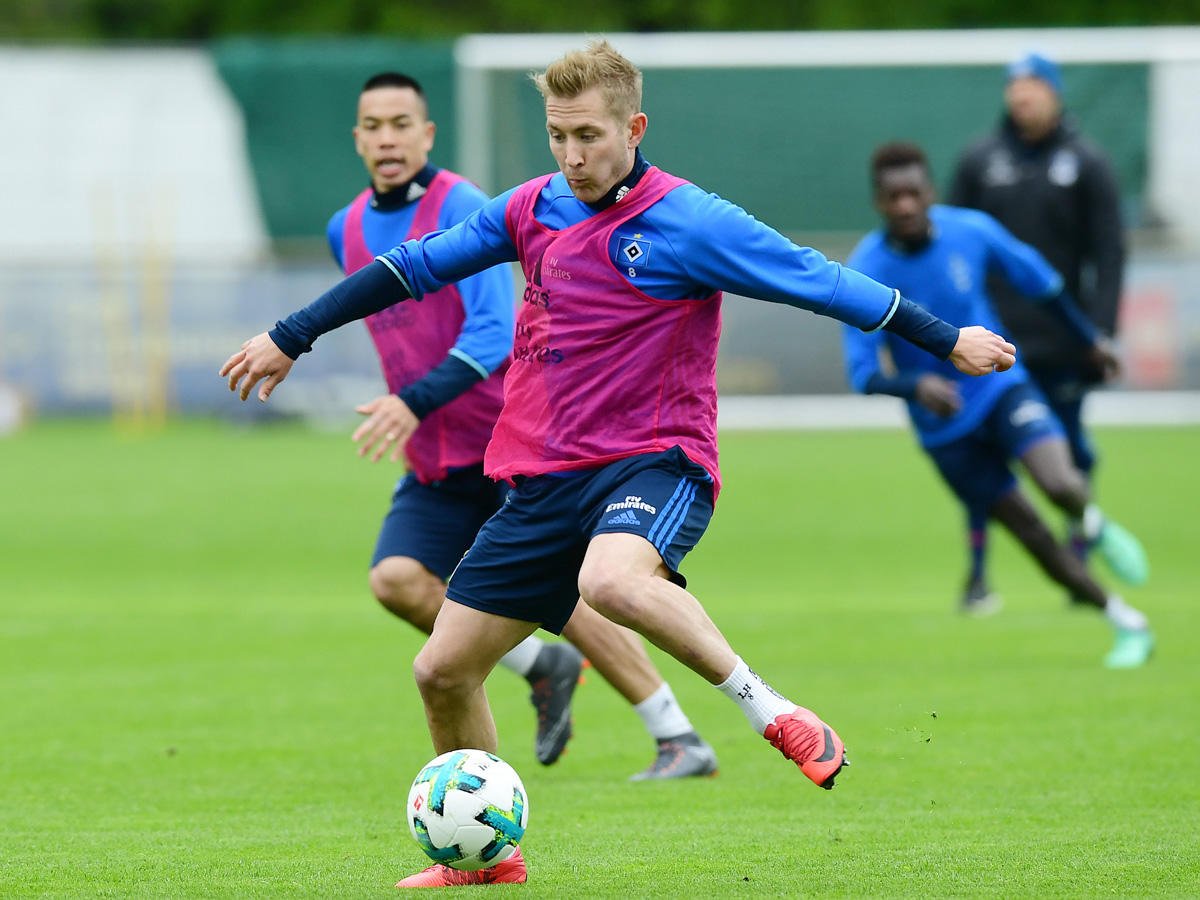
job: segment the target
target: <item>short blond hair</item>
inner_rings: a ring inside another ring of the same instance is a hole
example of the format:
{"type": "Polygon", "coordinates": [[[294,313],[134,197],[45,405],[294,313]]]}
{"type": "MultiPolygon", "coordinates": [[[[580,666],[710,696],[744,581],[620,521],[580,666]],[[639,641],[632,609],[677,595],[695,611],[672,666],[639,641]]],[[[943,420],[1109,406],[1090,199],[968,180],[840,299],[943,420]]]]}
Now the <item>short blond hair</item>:
{"type": "Polygon", "coordinates": [[[641,111],[643,77],[641,71],[612,47],[607,40],[592,40],[587,43],[584,49],[571,51],[552,63],[541,73],[531,73],[531,77],[543,98],[553,97],[574,98],[592,88],[599,88],[610,111],[620,120],[641,111]]]}

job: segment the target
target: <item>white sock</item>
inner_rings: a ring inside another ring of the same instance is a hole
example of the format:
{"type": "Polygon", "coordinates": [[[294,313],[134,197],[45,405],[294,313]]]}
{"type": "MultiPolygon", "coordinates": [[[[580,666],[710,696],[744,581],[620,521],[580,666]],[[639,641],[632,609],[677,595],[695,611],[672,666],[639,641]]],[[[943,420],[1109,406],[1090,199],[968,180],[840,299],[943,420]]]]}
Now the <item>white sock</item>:
{"type": "Polygon", "coordinates": [[[756,732],[761,735],[769,724],[779,715],[792,712],[797,706],[774,690],[763,679],[750,669],[739,656],[732,674],[721,684],[717,686],[720,691],[736,703],[745,715],[756,732]]]}
{"type": "Polygon", "coordinates": [[[1116,628],[1126,630],[1142,630],[1148,627],[1148,620],[1144,613],[1128,605],[1118,595],[1109,595],[1104,611],[1105,615],[1116,628]]]}
{"type": "Polygon", "coordinates": [[[1090,544],[1099,538],[1105,523],[1105,517],[1096,503],[1090,503],[1086,506],[1081,518],[1073,524],[1090,544]]]}
{"type": "Polygon", "coordinates": [[[529,635],[499,660],[499,664],[521,676],[527,675],[532,668],[545,643],[542,639],[534,635],[529,635]]]}
{"type": "Polygon", "coordinates": [[[677,701],[669,684],[665,682],[646,699],[635,705],[634,709],[641,718],[650,735],[658,741],[679,736],[694,731],[693,726],[677,701]]]}

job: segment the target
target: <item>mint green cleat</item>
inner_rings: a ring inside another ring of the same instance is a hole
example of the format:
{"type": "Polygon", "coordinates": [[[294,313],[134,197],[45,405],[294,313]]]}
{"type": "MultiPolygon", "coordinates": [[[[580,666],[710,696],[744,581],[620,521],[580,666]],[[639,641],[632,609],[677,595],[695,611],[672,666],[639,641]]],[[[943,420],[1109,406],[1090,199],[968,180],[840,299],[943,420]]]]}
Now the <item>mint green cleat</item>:
{"type": "Polygon", "coordinates": [[[1104,662],[1105,668],[1116,669],[1128,669],[1140,667],[1150,659],[1154,648],[1154,637],[1147,627],[1142,629],[1118,629],[1114,646],[1107,655],[1104,662]]]}
{"type": "Polygon", "coordinates": [[[1149,566],[1145,551],[1140,542],[1132,533],[1115,522],[1107,520],[1097,540],[1096,548],[1114,575],[1126,584],[1137,586],[1145,583],[1149,576],[1149,566]]]}

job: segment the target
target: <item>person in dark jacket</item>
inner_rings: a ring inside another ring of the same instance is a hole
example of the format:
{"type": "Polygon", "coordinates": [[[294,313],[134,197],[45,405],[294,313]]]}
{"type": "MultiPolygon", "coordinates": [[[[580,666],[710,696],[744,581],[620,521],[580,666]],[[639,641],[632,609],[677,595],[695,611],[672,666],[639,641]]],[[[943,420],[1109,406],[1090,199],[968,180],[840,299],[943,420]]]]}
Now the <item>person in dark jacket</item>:
{"type": "MultiPolygon", "coordinates": [[[[1116,179],[1106,155],[1081,133],[1063,107],[1061,71],[1054,61],[1032,52],[1009,65],[1004,95],[1005,114],[997,130],[969,145],[960,157],[947,200],[952,205],[970,207],[989,213],[1016,237],[1036,248],[1062,274],[1067,292],[1104,335],[1115,336],[1126,254],[1116,179]]],[[[1009,337],[1021,349],[1023,362],[1065,428],[1077,468],[1090,477],[1097,462],[1081,417],[1086,392],[1105,380],[1105,373],[1073,334],[1047,310],[1027,302],[1005,281],[993,278],[988,288],[1009,337]]],[[[981,600],[990,594],[984,565],[975,564],[963,602],[981,600]]],[[[970,522],[971,542],[977,560],[986,544],[985,522],[970,522]]],[[[1072,531],[1071,542],[1079,556],[1087,555],[1087,541],[1072,531]]]]}

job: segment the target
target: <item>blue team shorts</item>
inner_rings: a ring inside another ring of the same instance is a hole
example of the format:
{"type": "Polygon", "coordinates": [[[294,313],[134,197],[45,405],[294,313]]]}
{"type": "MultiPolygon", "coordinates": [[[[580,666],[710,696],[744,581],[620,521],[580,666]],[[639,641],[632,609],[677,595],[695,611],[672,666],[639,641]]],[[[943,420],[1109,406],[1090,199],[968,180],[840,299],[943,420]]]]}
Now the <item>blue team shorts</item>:
{"type": "Polygon", "coordinates": [[[480,528],[501,506],[508,491],[508,484],[497,483],[483,474],[482,464],[451,472],[445,479],[423,484],[411,473],[400,479],[395,488],[391,506],[381,526],[371,563],[373,567],[386,557],[401,556],[415,559],[443,580],[447,579],[473,541],[480,528]]]}
{"type": "Polygon", "coordinates": [[[601,533],[625,533],[641,535],[655,547],[676,583],[686,584],[677,571],[684,556],[695,546],[707,527],[713,511],[713,480],[703,468],[691,462],[678,447],[664,452],[638,455],[587,471],[544,475],[517,481],[499,512],[488,521],[450,579],[447,597],[461,604],[501,616],[537,623],[549,632],[561,633],[578,600],[578,574],[591,537],[601,533]]]}
{"type": "Polygon", "coordinates": [[[971,514],[987,516],[996,502],[1016,486],[1016,478],[1009,464],[1037,443],[1051,438],[1066,439],[1063,427],[1036,386],[1028,382],[1021,382],[1008,389],[977,428],[963,437],[947,444],[927,449],[942,476],[971,514]]]}

